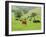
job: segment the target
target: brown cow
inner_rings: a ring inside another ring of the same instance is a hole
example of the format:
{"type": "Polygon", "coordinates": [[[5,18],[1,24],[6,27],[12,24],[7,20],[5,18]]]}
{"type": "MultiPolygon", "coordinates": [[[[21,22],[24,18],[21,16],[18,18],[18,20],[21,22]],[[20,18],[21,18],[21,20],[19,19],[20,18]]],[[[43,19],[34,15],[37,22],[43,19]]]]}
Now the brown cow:
{"type": "Polygon", "coordinates": [[[24,19],[19,21],[23,22],[21,23],[23,24],[27,24],[27,23],[26,19],[24,19]]]}

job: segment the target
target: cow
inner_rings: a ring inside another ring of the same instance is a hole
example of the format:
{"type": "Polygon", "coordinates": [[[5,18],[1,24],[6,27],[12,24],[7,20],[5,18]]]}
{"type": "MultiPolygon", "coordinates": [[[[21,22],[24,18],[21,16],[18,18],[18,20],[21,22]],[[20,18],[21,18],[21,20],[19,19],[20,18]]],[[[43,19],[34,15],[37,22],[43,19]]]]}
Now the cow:
{"type": "Polygon", "coordinates": [[[26,19],[24,19],[19,21],[23,22],[21,23],[23,24],[27,24],[27,23],[26,19]]]}
{"type": "Polygon", "coordinates": [[[18,20],[17,18],[16,20],[18,20]]]}
{"type": "Polygon", "coordinates": [[[40,20],[35,20],[32,22],[36,23],[40,23],[40,20]]]}

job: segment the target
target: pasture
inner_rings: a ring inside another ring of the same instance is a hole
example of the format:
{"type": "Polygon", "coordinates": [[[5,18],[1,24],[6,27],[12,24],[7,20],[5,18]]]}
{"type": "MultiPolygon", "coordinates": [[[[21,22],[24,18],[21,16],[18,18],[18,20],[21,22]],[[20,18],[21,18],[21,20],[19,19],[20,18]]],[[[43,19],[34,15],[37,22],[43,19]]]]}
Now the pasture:
{"type": "MultiPolygon", "coordinates": [[[[32,8],[32,9],[29,9],[29,7],[27,8],[29,10],[26,13],[21,10],[22,13],[22,16],[19,18],[16,17],[16,11],[13,12],[12,10],[12,15],[11,16],[12,16],[12,21],[11,21],[12,22],[12,31],[39,30],[41,29],[41,8],[40,7],[34,7],[34,8],[33,7],[30,7],[30,8],[32,8]],[[38,15],[31,17],[30,16],[32,16],[32,13],[36,13],[38,15]],[[26,24],[22,24],[22,22],[23,20],[26,19],[26,24]],[[34,23],[33,20],[40,20],[40,22],[34,23]],[[16,20],[17,18],[18,20],[16,20]],[[29,16],[29,17],[28,16],[29,16]],[[21,21],[20,21],[21,20],[21,21]]],[[[15,10],[15,9],[18,9],[15,7],[15,8],[13,8],[15,10]]],[[[26,9],[25,7],[22,7],[26,9]]],[[[19,10],[18,12],[20,11],[20,9],[19,10]]],[[[20,8],[19,6],[18,8],[20,8]]],[[[22,8],[21,8],[22,9],[22,8]]]]}

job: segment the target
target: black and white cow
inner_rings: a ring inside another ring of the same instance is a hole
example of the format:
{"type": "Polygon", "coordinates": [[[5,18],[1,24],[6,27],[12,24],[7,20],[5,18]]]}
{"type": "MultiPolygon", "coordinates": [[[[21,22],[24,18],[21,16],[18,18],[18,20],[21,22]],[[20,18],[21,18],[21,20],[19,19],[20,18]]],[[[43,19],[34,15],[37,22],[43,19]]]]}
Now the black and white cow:
{"type": "Polygon", "coordinates": [[[36,23],[40,23],[40,20],[35,20],[32,22],[36,23]]]}

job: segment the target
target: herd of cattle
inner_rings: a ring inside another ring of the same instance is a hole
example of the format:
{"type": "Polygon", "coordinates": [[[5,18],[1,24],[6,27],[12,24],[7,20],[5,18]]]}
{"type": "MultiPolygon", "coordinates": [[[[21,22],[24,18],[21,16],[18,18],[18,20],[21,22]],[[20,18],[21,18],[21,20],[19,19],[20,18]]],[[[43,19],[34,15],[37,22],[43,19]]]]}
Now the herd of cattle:
{"type": "MultiPolygon", "coordinates": [[[[20,22],[22,22],[22,24],[27,24],[27,19],[26,18],[24,19],[20,19],[20,22]]],[[[33,23],[40,23],[40,20],[33,20],[33,23]]],[[[31,21],[31,20],[32,19],[28,20],[31,21]]],[[[17,18],[16,20],[18,20],[17,18]]]]}

